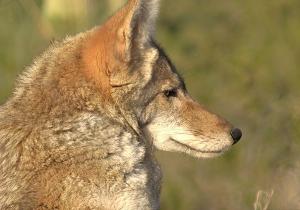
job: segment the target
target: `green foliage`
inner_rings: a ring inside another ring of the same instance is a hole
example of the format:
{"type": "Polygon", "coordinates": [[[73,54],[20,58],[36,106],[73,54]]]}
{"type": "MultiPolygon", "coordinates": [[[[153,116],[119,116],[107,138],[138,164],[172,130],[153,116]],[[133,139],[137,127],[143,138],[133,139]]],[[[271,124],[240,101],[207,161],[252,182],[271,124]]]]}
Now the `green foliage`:
{"type": "MultiPolygon", "coordinates": [[[[300,209],[299,161],[300,145],[300,109],[298,105],[300,101],[300,70],[300,0],[294,0],[243,0],[222,1],[216,0],[162,0],[161,16],[159,20],[158,39],[184,76],[191,94],[201,102],[243,129],[244,135],[243,140],[221,158],[210,160],[198,160],[178,154],[157,153],[165,173],[162,195],[162,210],[247,210],[253,209],[258,190],[275,191],[270,206],[271,210],[300,209]]],[[[38,24],[19,0],[0,0],[0,101],[4,102],[12,92],[14,81],[25,65],[29,65],[34,57],[40,54],[50,42],[41,32],[38,24]]],[[[68,32],[72,34],[87,29],[100,22],[109,15],[105,11],[107,4],[102,1],[89,0],[88,23],[79,24],[74,21],[48,20],[54,32],[54,38],[62,38],[68,32]]],[[[42,1],[36,1],[42,17],[43,6],[42,1]]]]}

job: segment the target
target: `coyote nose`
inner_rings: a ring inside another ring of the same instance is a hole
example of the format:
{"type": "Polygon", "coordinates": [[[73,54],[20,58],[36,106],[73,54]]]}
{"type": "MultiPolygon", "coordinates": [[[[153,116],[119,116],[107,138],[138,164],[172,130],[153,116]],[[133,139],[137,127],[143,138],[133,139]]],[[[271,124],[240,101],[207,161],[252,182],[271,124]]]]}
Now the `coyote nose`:
{"type": "Polygon", "coordinates": [[[234,141],[233,145],[234,144],[235,144],[241,139],[242,135],[242,131],[240,129],[236,128],[235,128],[231,130],[231,133],[230,133],[234,141]]]}

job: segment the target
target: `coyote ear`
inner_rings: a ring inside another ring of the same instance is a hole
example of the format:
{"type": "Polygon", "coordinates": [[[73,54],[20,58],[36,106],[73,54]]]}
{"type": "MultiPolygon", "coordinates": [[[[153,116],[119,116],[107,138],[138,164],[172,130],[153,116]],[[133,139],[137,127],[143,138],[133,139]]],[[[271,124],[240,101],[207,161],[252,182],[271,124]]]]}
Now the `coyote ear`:
{"type": "Polygon", "coordinates": [[[101,26],[90,32],[83,50],[83,56],[85,68],[85,71],[89,78],[94,79],[100,88],[107,91],[112,84],[110,74],[117,74],[121,77],[122,74],[127,74],[124,72],[117,72],[121,69],[127,69],[130,62],[133,58],[133,54],[138,54],[147,48],[151,41],[151,37],[154,35],[156,18],[158,14],[159,0],[129,0],[120,10],[101,26]]]}
{"type": "Polygon", "coordinates": [[[115,27],[116,33],[115,41],[116,48],[121,57],[129,59],[131,58],[131,49],[141,50],[145,48],[150,42],[151,38],[155,32],[155,24],[158,13],[159,0],[128,0],[127,4],[114,15],[107,23],[113,30],[115,27]]]}
{"type": "Polygon", "coordinates": [[[143,49],[149,43],[151,38],[154,34],[155,30],[155,25],[157,14],[158,14],[159,0],[128,0],[127,4],[126,4],[102,26],[102,34],[109,33],[110,39],[114,40],[114,44],[113,48],[117,54],[119,56],[124,59],[130,59],[130,52],[132,48],[143,49]]]}
{"type": "Polygon", "coordinates": [[[131,0],[129,1],[136,2],[137,2],[136,7],[134,13],[132,17],[129,17],[130,21],[130,25],[128,30],[129,34],[128,38],[130,42],[134,45],[135,44],[140,47],[144,47],[145,44],[149,43],[150,40],[153,35],[154,37],[155,29],[155,25],[159,9],[159,0],[131,0]]]}

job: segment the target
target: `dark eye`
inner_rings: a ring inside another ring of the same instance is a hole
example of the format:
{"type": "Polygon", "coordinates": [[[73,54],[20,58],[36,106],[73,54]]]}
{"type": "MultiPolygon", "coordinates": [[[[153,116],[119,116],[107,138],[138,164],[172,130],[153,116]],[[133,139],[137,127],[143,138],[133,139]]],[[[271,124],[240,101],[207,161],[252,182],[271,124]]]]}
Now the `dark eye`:
{"type": "Polygon", "coordinates": [[[177,97],[177,89],[170,89],[172,90],[168,90],[164,91],[164,95],[168,98],[173,97],[177,97]]]}

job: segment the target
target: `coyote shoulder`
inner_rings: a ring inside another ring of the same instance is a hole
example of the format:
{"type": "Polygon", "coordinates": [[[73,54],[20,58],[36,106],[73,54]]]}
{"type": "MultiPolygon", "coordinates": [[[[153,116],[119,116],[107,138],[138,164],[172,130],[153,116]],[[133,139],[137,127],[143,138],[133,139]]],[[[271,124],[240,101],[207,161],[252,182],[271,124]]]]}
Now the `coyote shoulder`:
{"type": "Polygon", "coordinates": [[[112,210],[145,209],[159,209],[161,170],[154,157],[153,149],[183,152],[196,157],[215,157],[226,151],[241,138],[241,131],[220,117],[206,110],[189,96],[182,79],[167,56],[154,40],[155,24],[160,0],[130,0],[119,11],[101,26],[54,44],[29,67],[20,77],[14,94],[0,109],[0,209],[99,209],[112,210]]]}

